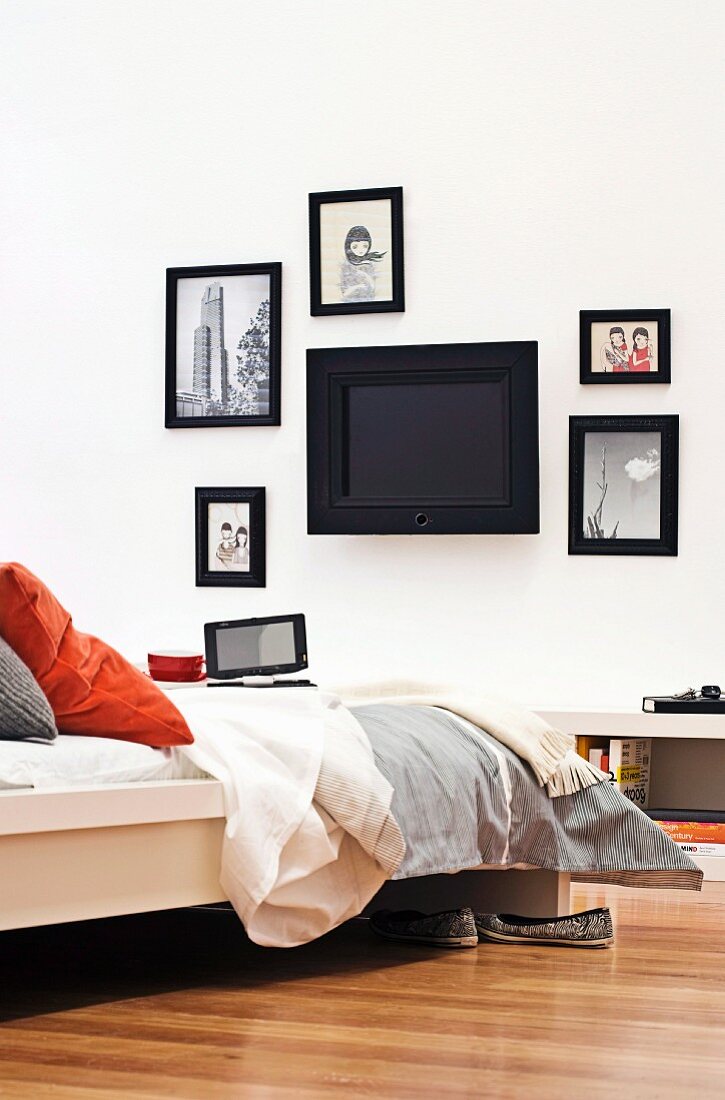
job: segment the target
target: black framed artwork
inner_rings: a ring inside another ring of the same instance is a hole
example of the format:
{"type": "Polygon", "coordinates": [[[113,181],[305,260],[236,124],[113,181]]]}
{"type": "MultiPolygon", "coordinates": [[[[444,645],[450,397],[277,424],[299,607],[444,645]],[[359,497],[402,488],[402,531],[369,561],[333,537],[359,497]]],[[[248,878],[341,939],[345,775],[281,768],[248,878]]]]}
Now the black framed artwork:
{"type": "Polygon", "coordinates": [[[176,268],[166,270],[166,370],[165,427],[173,428],[280,425],[281,306],[281,262],[253,264],[176,268]]]}
{"type": "Polygon", "coordinates": [[[539,528],[538,346],[535,341],[309,349],[307,353],[307,437],[308,533],[361,535],[536,534],[539,528]]]}
{"type": "Polygon", "coordinates": [[[677,415],[649,416],[570,416],[569,554],[676,556],[678,551],[678,451],[679,419],[677,415]]]}
{"type": "Polygon", "coordinates": [[[310,279],[310,311],[313,316],[404,311],[403,214],[403,187],[315,193],[309,195],[310,279]]]}
{"type": "Polygon", "coordinates": [[[240,488],[197,487],[195,491],[196,545],[196,587],[266,587],[265,524],[265,487],[240,488]]]}
{"type": "Polygon", "coordinates": [[[580,311],[580,383],[585,384],[620,384],[671,383],[670,332],[670,309],[643,310],[600,310],[580,311]]]}

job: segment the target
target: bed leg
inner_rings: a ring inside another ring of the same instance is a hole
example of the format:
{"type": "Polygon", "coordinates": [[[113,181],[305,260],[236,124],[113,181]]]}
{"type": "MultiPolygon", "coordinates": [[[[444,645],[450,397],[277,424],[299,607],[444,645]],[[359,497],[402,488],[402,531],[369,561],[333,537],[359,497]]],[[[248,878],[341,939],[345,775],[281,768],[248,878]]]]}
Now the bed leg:
{"type": "Polygon", "coordinates": [[[504,872],[479,873],[483,881],[475,884],[482,889],[488,885],[485,881],[491,873],[496,879],[495,884],[491,882],[491,898],[486,911],[518,913],[516,914],[534,917],[567,915],[571,912],[570,901],[570,875],[566,873],[540,870],[536,871],[521,871],[512,870],[504,872]]]}
{"type": "Polygon", "coordinates": [[[416,909],[427,913],[469,905],[476,912],[493,913],[505,912],[534,917],[566,915],[570,914],[570,875],[566,873],[544,870],[519,870],[487,871],[466,871],[451,875],[438,875],[387,882],[365,909],[364,916],[380,908],[403,909],[416,909]]]}
{"type": "Polygon", "coordinates": [[[557,875],[557,885],[556,916],[562,916],[569,915],[571,911],[570,873],[559,872],[557,875]]]}

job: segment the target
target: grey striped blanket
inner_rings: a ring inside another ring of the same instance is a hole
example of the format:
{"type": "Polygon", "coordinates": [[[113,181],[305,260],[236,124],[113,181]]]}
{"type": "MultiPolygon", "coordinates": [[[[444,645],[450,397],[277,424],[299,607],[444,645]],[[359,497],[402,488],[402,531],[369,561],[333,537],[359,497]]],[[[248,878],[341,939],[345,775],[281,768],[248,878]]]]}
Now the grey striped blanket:
{"type": "Polygon", "coordinates": [[[402,879],[486,866],[526,866],[572,873],[583,879],[632,886],[700,888],[703,872],[664,832],[607,781],[552,800],[538,784],[530,767],[502,744],[464,719],[438,708],[378,704],[352,709],[372,744],[376,766],[394,788],[391,809],[406,841],[406,853],[393,878],[402,879]]]}

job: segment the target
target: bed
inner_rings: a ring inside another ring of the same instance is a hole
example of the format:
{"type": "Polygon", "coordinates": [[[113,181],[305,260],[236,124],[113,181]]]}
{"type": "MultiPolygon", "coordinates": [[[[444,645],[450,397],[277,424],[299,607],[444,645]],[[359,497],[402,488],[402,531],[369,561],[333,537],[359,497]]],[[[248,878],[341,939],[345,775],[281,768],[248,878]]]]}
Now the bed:
{"type": "MultiPolygon", "coordinates": [[[[219,883],[221,854],[225,822],[222,783],[209,779],[80,787],[69,790],[0,791],[0,873],[7,884],[0,912],[1,930],[224,902],[227,898],[219,883]]],[[[484,911],[516,911],[537,915],[569,912],[569,874],[533,870],[525,873],[492,871],[483,876],[475,872],[390,881],[366,908],[366,912],[383,907],[436,909],[471,904],[484,911]]]]}
{"type": "MultiPolygon", "coordinates": [[[[227,901],[220,877],[230,805],[224,782],[209,775],[188,749],[159,750],[107,740],[94,747],[95,738],[60,738],[58,746],[28,746],[46,757],[34,773],[0,766],[0,873],[7,885],[0,913],[0,928],[5,929],[227,901]],[[58,750],[67,757],[71,773],[62,771],[58,750]],[[101,775],[98,752],[104,759],[103,783],[89,781],[101,775]],[[120,760],[117,772],[107,765],[111,754],[120,760]]],[[[451,833],[443,820],[439,827],[448,862],[437,862],[436,847],[423,860],[415,832],[420,826],[400,799],[412,758],[429,771],[426,780],[419,768],[413,786],[437,781],[451,768],[437,756],[443,741],[431,752],[431,714],[373,707],[356,710],[355,723],[363,726],[373,750],[375,771],[382,771],[393,789],[392,812],[403,821],[407,853],[390,880],[354,911],[363,913],[382,907],[433,910],[468,904],[482,911],[514,911],[532,915],[551,915],[569,912],[569,865],[576,874],[588,868],[569,857],[537,855],[537,863],[523,861],[497,847],[496,830],[476,847],[451,857],[451,833]],[[423,738],[429,746],[422,757],[412,743],[423,738]]],[[[631,873],[611,866],[604,869],[603,880],[646,885],[675,885],[698,888],[701,877],[695,865],[658,831],[645,834],[662,846],[631,873]]],[[[534,829],[520,808],[535,795],[535,785],[515,756],[504,750],[505,769],[514,782],[511,791],[512,823],[524,822],[522,843],[535,834],[541,840],[543,821],[565,812],[567,800],[543,796],[534,829]]],[[[485,745],[485,735],[448,715],[465,744],[481,746],[481,781],[473,801],[482,804],[485,783],[498,783],[502,752],[500,744],[485,745]]],[[[617,792],[607,793],[608,804],[630,831],[640,824],[635,807],[620,807],[617,792]]],[[[446,801],[432,796],[422,800],[429,806],[446,801]]],[[[454,779],[448,785],[457,799],[454,779]]]]}
{"type": "Polygon", "coordinates": [[[288,947],[314,939],[373,905],[410,905],[430,910],[470,903],[479,909],[550,915],[567,909],[567,876],[570,872],[633,876],[638,883],[700,887],[701,872],[668,838],[616,792],[607,793],[606,777],[573,752],[573,737],[513,703],[489,698],[477,685],[363,684],[362,689],[242,691],[228,685],[193,685],[174,690],[174,701],[101,639],[76,631],[69,613],[42,581],[19,563],[0,564],[0,661],[4,670],[1,739],[45,740],[43,763],[8,764],[6,790],[0,790],[0,864],[6,886],[0,916],[3,928],[230,900],[252,940],[262,945],[288,947]],[[117,773],[106,764],[116,741],[133,753],[117,773]],[[104,733],[94,759],[85,764],[69,750],[68,735],[79,735],[92,758],[104,733]],[[383,702],[370,710],[376,693],[383,702]]]}

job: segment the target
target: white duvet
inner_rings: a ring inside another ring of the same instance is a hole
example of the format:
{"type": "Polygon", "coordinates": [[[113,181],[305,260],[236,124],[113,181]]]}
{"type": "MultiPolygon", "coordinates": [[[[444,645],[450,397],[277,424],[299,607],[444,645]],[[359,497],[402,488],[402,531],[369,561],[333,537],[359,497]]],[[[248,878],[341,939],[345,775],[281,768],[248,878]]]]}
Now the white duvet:
{"type": "Polygon", "coordinates": [[[357,721],[335,696],[311,688],[261,689],[225,687],[201,687],[174,693],[173,700],[191,728],[196,742],[181,749],[193,764],[219,779],[223,784],[227,822],[222,857],[221,884],[254,942],[267,946],[289,947],[313,940],[359,912],[399,866],[405,851],[404,840],[390,812],[393,789],[375,767],[370,743],[357,721]]]}

